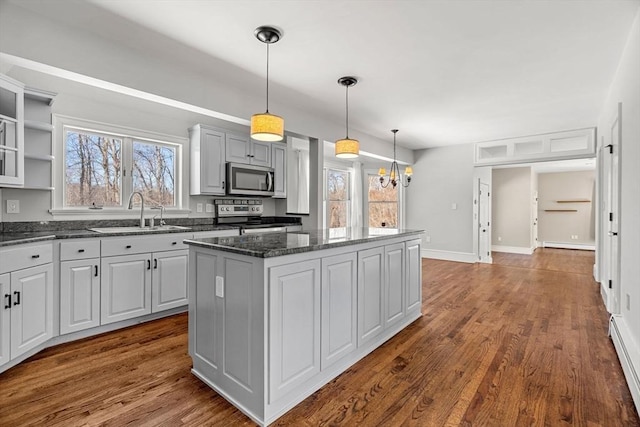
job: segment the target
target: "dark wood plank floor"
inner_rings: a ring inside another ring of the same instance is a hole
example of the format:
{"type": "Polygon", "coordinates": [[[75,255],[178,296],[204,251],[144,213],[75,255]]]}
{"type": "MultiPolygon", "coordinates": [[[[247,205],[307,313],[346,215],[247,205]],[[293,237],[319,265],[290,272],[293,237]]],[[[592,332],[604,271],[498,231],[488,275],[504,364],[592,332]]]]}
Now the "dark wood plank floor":
{"type": "MultiPolygon", "coordinates": [[[[594,252],[542,249],[533,256],[494,254],[495,265],[475,265],[423,259],[424,316],[391,340],[278,420],[277,425],[314,426],[447,426],[464,425],[495,426],[640,426],[639,420],[607,332],[607,317],[591,274],[594,252]]],[[[253,425],[250,420],[190,374],[190,359],[187,354],[187,315],[179,315],[101,336],[48,349],[0,375],[0,426],[72,426],[91,425],[236,426],[253,425]]]]}

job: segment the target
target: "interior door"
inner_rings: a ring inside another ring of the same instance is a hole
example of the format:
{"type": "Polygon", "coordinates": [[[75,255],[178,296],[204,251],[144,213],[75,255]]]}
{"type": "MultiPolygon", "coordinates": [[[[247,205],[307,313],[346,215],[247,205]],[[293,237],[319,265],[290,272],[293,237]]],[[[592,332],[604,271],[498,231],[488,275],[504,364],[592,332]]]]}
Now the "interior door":
{"type": "Polygon", "coordinates": [[[492,263],[491,256],[490,219],[489,213],[490,197],[489,185],[485,183],[479,182],[479,190],[478,199],[479,203],[478,212],[479,212],[478,219],[478,254],[481,262],[488,263],[492,263]]]}
{"type": "Polygon", "coordinates": [[[532,235],[531,240],[532,248],[535,252],[538,246],[538,193],[536,190],[533,195],[532,204],[532,235]]]}
{"type": "Polygon", "coordinates": [[[607,236],[608,256],[608,269],[609,278],[608,282],[609,292],[609,296],[607,300],[607,308],[610,313],[615,314],[620,313],[620,293],[619,270],[619,165],[620,140],[621,131],[620,124],[621,104],[618,104],[618,110],[611,127],[611,136],[609,149],[607,159],[609,166],[607,169],[608,193],[609,223],[607,236]]]}

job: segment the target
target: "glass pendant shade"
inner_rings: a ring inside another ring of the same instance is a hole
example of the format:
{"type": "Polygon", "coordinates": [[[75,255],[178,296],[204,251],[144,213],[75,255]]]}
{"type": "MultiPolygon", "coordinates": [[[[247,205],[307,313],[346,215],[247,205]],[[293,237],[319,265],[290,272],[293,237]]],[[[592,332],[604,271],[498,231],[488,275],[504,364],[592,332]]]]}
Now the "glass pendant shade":
{"type": "Polygon", "coordinates": [[[335,156],[339,158],[349,159],[350,158],[357,158],[359,155],[359,141],[354,139],[345,138],[340,140],[336,141],[335,146],[335,156]]]}
{"type": "Polygon", "coordinates": [[[280,141],[283,139],[284,131],[284,121],[282,117],[265,112],[260,114],[254,114],[251,118],[251,138],[261,141],[269,141],[267,142],[280,141]]]}

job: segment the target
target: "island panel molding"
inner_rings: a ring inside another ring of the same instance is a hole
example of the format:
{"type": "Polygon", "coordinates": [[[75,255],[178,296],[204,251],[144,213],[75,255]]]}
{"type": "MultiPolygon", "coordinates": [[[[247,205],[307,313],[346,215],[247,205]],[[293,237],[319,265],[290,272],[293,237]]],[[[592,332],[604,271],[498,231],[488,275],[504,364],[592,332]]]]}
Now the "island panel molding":
{"type": "Polygon", "coordinates": [[[345,238],[329,238],[325,231],[280,233],[186,240],[189,247],[189,352],[193,362],[192,373],[260,425],[268,425],[403,329],[421,316],[421,231],[402,230],[390,235],[373,235],[366,229],[358,229],[345,238]],[[357,339],[366,334],[366,340],[357,339]]]}

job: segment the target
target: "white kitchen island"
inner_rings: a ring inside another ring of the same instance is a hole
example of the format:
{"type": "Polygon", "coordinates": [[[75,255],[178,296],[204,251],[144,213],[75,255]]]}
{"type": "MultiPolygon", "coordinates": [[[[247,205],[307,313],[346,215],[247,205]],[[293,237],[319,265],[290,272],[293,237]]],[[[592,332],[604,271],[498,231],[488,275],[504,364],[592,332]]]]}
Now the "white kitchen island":
{"type": "Polygon", "coordinates": [[[421,316],[421,281],[420,230],[385,230],[384,234],[363,228],[348,230],[345,237],[330,238],[327,230],[185,240],[190,245],[189,298],[189,351],[193,361],[193,373],[258,424],[268,425],[421,316]]]}

